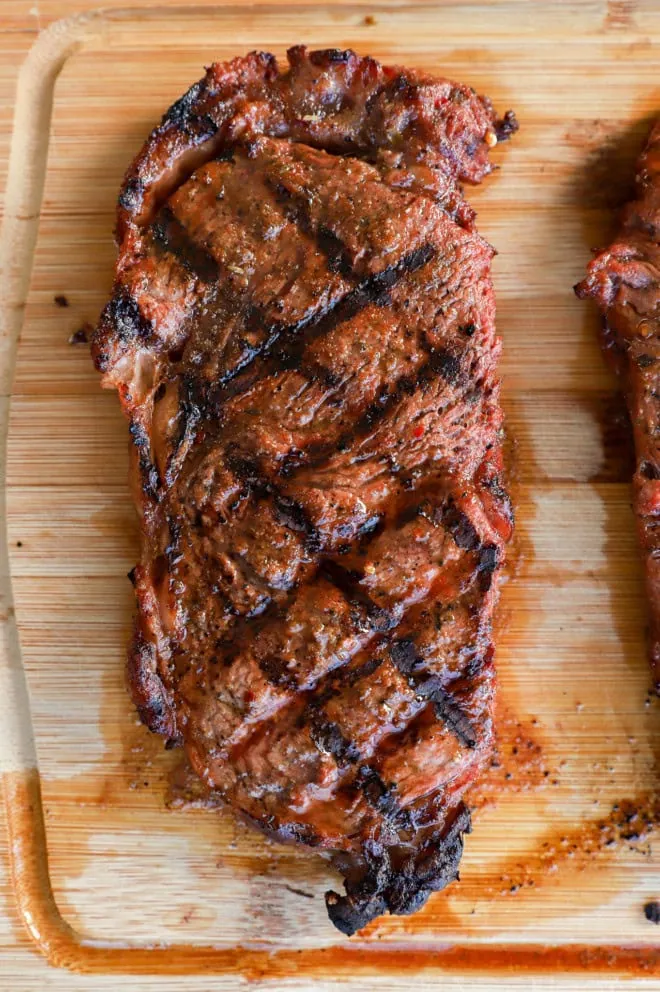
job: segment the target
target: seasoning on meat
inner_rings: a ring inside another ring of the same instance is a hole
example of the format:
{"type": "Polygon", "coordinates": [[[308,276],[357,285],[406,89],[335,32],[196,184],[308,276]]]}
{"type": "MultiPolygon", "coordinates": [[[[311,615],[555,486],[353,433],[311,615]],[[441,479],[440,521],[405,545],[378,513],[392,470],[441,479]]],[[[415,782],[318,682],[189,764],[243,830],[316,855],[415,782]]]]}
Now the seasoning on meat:
{"type": "Polygon", "coordinates": [[[489,102],[466,87],[336,50],[290,49],[286,73],[264,52],[216,65],[169,110],[128,171],[119,200],[117,276],[91,346],[105,386],[116,388],[131,427],[133,491],[142,526],[142,557],[131,574],[139,607],[127,666],[133,697],[146,726],[184,748],[207,790],[275,837],[326,850],[345,879],[346,894],[325,897],[332,922],[348,935],[382,912],[411,913],[456,876],[470,814],[460,798],[491,751],[494,679],[491,619],[512,513],[502,482],[501,426],[490,246],[477,234],[459,182],[479,182],[490,170],[488,150],[518,127],[511,112],[498,121],[489,102]]]}
{"type": "Polygon", "coordinates": [[[579,298],[592,297],[600,307],[603,317],[601,339],[604,352],[619,376],[625,393],[633,429],[636,463],[633,485],[633,501],[641,547],[645,562],[647,591],[650,609],[650,657],[655,690],[660,693],[660,239],[660,125],[659,121],[654,127],[638,163],[636,178],[636,199],[627,205],[622,214],[618,234],[610,247],[598,253],[589,265],[586,278],[574,288],[579,298]]]}

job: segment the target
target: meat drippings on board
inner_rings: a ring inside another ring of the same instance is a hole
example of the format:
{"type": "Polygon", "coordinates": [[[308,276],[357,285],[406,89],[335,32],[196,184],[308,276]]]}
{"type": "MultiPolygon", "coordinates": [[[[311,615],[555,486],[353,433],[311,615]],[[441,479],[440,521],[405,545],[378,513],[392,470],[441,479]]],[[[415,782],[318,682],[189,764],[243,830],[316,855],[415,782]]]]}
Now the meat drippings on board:
{"type": "Polygon", "coordinates": [[[91,344],[105,387],[116,388],[130,425],[133,492],[142,527],[142,557],[131,573],[138,608],[127,667],[133,697],[142,720],[172,746],[182,744],[202,790],[272,836],[329,851],[347,891],[325,895],[330,919],[348,935],[381,913],[411,913],[456,876],[470,816],[462,795],[492,754],[494,676],[491,620],[513,515],[502,480],[502,435],[490,246],[477,234],[460,182],[478,183],[490,170],[488,152],[518,127],[511,112],[498,120],[489,101],[464,86],[337,50],[290,49],[286,72],[265,52],[215,65],[165,115],[127,173],[119,200],[117,280],[91,344]]]}

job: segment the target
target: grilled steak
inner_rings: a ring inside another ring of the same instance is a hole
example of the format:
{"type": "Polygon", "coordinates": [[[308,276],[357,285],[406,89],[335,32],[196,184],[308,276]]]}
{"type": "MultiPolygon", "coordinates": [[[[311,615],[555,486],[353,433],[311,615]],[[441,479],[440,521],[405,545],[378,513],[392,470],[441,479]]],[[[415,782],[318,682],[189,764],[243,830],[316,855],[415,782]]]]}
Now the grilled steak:
{"type": "Polygon", "coordinates": [[[636,178],[636,199],[627,205],[622,214],[618,234],[609,248],[597,254],[589,265],[587,277],[574,288],[579,298],[593,297],[603,314],[601,341],[606,355],[621,379],[633,428],[636,459],[636,469],[633,480],[633,503],[646,570],[647,593],[650,606],[650,658],[655,688],[660,694],[660,120],[652,130],[646,147],[639,160],[636,178]]]}
{"type": "Polygon", "coordinates": [[[289,51],[287,72],[263,52],[212,67],[166,114],[127,173],[119,201],[117,282],[93,338],[93,354],[105,386],[116,388],[130,424],[134,494],[142,524],[142,554],[132,574],[139,606],[127,665],[133,697],[145,725],[184,748],[207,790],[273,836],[327,850],[345,879],[346,895],[326,895],[331,921],[348,935],[382,912],[411,913],[455,877],[470,817],[461,797],[491,749],[494,680],[491,617],[512,514],[501,479],[501,426],[490,246],[477,234],[459,182],[478,182],[489,171],[488,150],[517,127],[511,112],[498,121],[489,102],[463,86],[334,50],[309,53],[301,47],[289,51]]]}

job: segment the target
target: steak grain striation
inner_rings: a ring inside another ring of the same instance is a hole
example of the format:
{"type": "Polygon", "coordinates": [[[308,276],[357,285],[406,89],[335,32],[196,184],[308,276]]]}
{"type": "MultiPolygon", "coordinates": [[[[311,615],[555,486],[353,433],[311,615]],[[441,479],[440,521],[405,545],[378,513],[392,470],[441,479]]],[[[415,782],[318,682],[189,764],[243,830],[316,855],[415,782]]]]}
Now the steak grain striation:
{"type": "Polygon", "coordinates": [[[326,851],[345,880],[346,893],[325,896],[331,921],[348,935],[382,913],[411,913],[456,876],[470,815],[461,797],[492,750],[494,673],[490,622],[513,516],[503,484],[495,303],[490,273],[493,250],[478,234],[460,183],[478,183],[490,170],[488,151],[518,127],[511,112],[498,121],[490,103],[467,87],[337,50],[312,52],[291,48],[285,72],[264,52],[214,66],[165,115],[126,174],[119,201],[116,282],[93,338],[93,355],[106,387],[116,388],[130,425],[133,493],[141,521],[142,551],[132,575],[138,606],[127,666],[133,699],[146,726],[185,749],[206,790],[272,836],[326,851]]]}

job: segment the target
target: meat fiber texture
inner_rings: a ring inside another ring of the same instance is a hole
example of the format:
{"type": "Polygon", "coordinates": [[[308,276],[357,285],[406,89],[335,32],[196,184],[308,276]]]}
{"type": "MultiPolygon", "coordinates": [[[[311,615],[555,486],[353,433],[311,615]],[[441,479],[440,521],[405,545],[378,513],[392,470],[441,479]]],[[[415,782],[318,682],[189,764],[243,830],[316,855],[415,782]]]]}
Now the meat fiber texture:
{"type": "Polygon", "coordinates": [[[381,913],[411,913],[456,876],[470,815],[461,797],[492,750],[494,678],[491,619],[513,517],[502,481],[501,426],[491,248],[477,233],[460,182],[478,183],[490,170],[488,151],[518,127],[511,112],[498,120],[489,101],[464,86],[337,50],[290,49],[285,72],[270,54],[257,53],[212,67],[165,115],[126,174],[119,201],[116,282],[93,339],[93,355],[106,387],[116,388],[130,425],[133,492],[141,523],[141,557],[132,574],[138,609],[127,664],[132,695],[144,724],[174,745],[183,745],[211,800],[224,802],[271,835],[326,852],[345,879],[346,894],[327,893],[329,918],[348,935],[381,913]]]}
{"type": "Polygon", "coordinates": [[[601,342],[607,357],[620,378],[626,398],[633,430],[636,462],[633,484],[633,503],[645,567],[650,616],[649,650],[655,691],[660,693],[660,120],[653,128],[637,165],[635,199],[623,210],[617,235],[610,247],[597,253],[588,268],[587,277],[574,288],[580,298],[592,297],[602,312],[601,342]]]}

